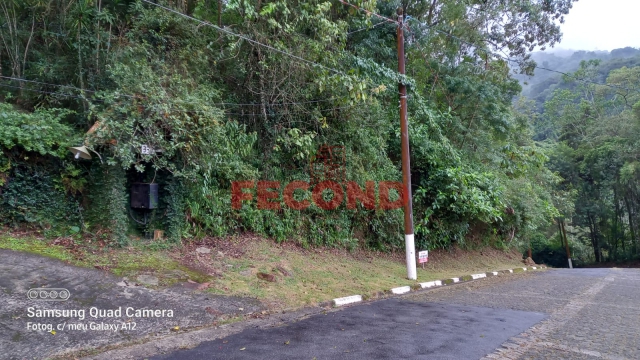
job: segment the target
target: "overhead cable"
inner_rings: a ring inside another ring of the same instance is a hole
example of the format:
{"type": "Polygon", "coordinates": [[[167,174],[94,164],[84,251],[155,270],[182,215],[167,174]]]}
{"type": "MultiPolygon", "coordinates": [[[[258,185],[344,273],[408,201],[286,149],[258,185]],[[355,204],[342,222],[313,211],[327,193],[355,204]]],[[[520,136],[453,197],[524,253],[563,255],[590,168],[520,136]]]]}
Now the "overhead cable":
{"type": "Polygon", "coordinates": [[[306,59],[279,49],[273,47],[250,38],[244,35],[236,33],[208,22],[196,18],[148,0],[141,0],[149,4],[181,16],[195,21],[203,25],[211,27],[219,31],[245,40],[252,43],[282,54],[298,60],[307,64],[327,70],[336,74],[345,75],[342,71],[332,68],[326,66],[306,59]]]}

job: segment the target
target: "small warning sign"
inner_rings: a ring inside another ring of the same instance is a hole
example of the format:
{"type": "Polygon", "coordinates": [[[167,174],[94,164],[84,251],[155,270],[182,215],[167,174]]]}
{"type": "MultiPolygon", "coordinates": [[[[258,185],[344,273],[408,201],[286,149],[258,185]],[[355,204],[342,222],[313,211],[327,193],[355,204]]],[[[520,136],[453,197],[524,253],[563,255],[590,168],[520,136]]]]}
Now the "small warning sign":
{"type": "Polygon", "coordinates": [[[424,263],[428,262],[428,251],[422,251],[418,252],[418,263],[424,263]]]}

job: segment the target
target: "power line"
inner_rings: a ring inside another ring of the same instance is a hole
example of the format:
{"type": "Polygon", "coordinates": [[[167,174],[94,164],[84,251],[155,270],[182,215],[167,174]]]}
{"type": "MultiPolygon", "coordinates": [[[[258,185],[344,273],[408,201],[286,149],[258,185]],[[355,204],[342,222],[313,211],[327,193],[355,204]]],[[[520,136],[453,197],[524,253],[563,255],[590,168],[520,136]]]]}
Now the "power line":
{"type": "Polygon", "coordinates": [[[64,94],[45,91],[27,88],[23,88],[16,86],[9,85],[0,83],[0,86],[9,88],[13,88],[15,89],[28,91],[41,93],[46,94],[61,96],[80,99],[82,100],[86,100],[85,98],[78,96],[68,94],[64,94]]]}
{"type": "MultiPolygon", "coordinates": [[[[60,96],[79,99],[86,100],[85,98],[78,96],[67,94],[57,93],[46,91],[27,88],[21,88],[17,86],[14,86],[0,83],[0,87],[4,87],[34,92],[40,93],[60,96]]],[[[256,116],[262,116],[264,113],[233,113],[223,112],[224,115],[256,116]]],[[[352,108],[357,105],[349,105],[347,106],[337,107],[325,109],[316,109],[322,112],[352,108]]],[[[289,111],[275,113],[278,115],[285,115],[292,114],[307,113],[311,111],[301,111],[303,110],[293,111],[289,110],[289,111]]],[[[198,109],[192,110],[180,110],[180,112],[203,111],[203,110],[198,109]]],[[[91,99],[100,102],[103,100],[93,99],[91,99]]]]}
{"type": "MultiPolygon", "coordinates": [[[[82,89],[77,87],[66,85],[49,83],[38,81],[21,78],[9,77],[0,75],[0,78],[10,79],[11,80],[32,83],[43,85],[59,87],[95,93],[99,92],[95,90],[82,89]]],[[[328,102],[334,101],[340,99],[336,97],[331,98],[296,102],[270,103],[269,102],[268,106],[276,106],[295,105],[328,102]]],[[[260,106],[263,104],[257,103],[234,103],[223,102],[219,103],[214,103],[208,104],[215,106],[260,106]]],[[[131,98],[135,98],[135,96],[127,94],[120,94],[123,96],[131,98]]],[[[41,92],[54,94],[56,93],[52,93],[43,91],[38,91],[41,92]]],[[[189,104],[195,104],[193,103],[186,103],[189,104]]],[[[36,91],[35,89],[30,91],[36,91]]]]}
{"type": "MultiPolygon", "coordinates": [[[[350,105],[346,106],[338,107],[326,109],[316,109],[321,112],[337,110],[352,108],[356,106],[357,105],[350,105]]],[[[226,115],[232,115],[253,116],[262,116],[265,114],[261,113],[223,113],[226,115]]],[[[278,115],[283,115],[294,114],[307,113],[311,112],[311,110],[307,111],[303,111],[302,110],[298,111],[293,111],[279,112],[275,114],[278,115]]]]}
{"type": "MultiPolygon", "coordinates": [[[[71,86],[58,84],[54,84],[42,82],[31,80],[20,78],[11,77],[5,76],[0,75],[0,78],[8,79],[16,81],[33,83],[37,84],[53,86],[61,87],[83,91],[95,93],[98,92],[95,90],[83,89],[71,86]]],[[[133,97],[134,96],[123,94],[123,96],[129,97],[133,97]]]]}
{"type": "MultiPolygon", "coordinates": [[[[518,61],[502,55],[491,53],[474,43],[468,42],[454,35],[427,25],[420,23],[420,24],[425,26],[430,29],[455,39],[465,44],[473,47],[481,51],[485,52],[485,54],[495,56],[507,61],[517,63],[518,61]]],[[[591,83],[597,85],[605,86],[616,89],[622,89],[628,91],[632,91],[629,89],[608,84],[604,84],[588,80],[575,78],[576,77],[567,73],[542,67],[536,65],[534,68],[557,73],[573,78],[579,81],[591,83]]],[[[370,11],[349,3],[343,0],[338,0],[344,4],[353,7],[370,15],[378,17],[388,22],[396,22],[391,19],[370,11]]],[[[410,17],[407,19],[410,20],[418,21],[420,20],[410,17]]],[[[406,29],[411,30],[406,25],[406,29]]]]}
{"type": "Polygon", "coordinates": [[[372,15],[384,20],[386,22],[390,22],[396,24],[397,24],[397,21],[387,17],[381,15],[362,8],[356,5],[347,2],[342,0],[339,0],[342,4],[353,7],[370,15],[372,15]]]}
{"type": "MultiPolygon", "coordinates": [[[[34,92],[40,93],[60,96],[79,99],[86,100],[86,98],[74,95],[67,94],[57,93],[41,90],[32,89],[28,88],[21,88],[17,86],[14,86],[0,83],[0,87],[12,88],[15,89],[34,92]]],[[[263,113],[233,113],[223,112],[223,115],[246,116],[263,116],[263,113]]],[[[325,109],[317,109],[318,111],[323,112],[353,108],[357,105],[349,105],[347,106],[337,107],[325,109]]],[[[284,112],[277,112],[276,115],[284,115],[295,114],[308,113],[311,111],[293,111],[289,110],[284,112]]],[[[199,109],[195,109],[193,110],[181,110],[179,112],[204,111],[199,109]]],[[[91,99],[95,101],[102,102],[102,100],[91,99]]]]}
{"type": "MultiPolygon", "coordinates": [[[[313,100],[297,102],[275,103],[269,103],[264,105],[273,106],[295,105],[328,102],[340,99],[336,97],[332,97],[327,99],[313,100]]],[[[258,103],[214,103],[210,105],[221,105],[242,106],[261,106],[264,104],[258,103]]]]}
{"type": "MultiPolygon", "coordinates": [[[[290,53],[252,39],[240,34],[235,33],[231,31],[182,13],[172,9],[152,2],[148,0],[142,0],[145,2],[173,13],[197,22],[203,25],[210,26],[217,30],[225,33],[248,41],[255,44],[262,46],[271,50],[299,60],[310,65],[322,68],[335,73],[347,76],[345,73],[339,70],[322,65],[290,53]]],[[[1,77],[18,81],[23,81],[37,83],[45,85],[64,87],[81,91],[86,91],[95,93],[98,91],[77,88],[72,86],[47,83],[24,79],[20,79],[11,77],[1,77]]],[[[278,104],[269,104],[270,106],[277,105],[290,105],[332,101],[337,98],[331,98],[329,99],[317,100],[301,102],[294,102],[278,104]]],[[[361,10],[372,14],[385,20],[384,22],[374,25],[374,27],[386,22],[390,22],[395,23],[395,21],[377,14],[372,13],[366,10],[340,0],[345,4],[355,7],[361,10]]],[[[246,106],[262,105],[260,104],[247,104],[225,103],[210,104],[213,105],[246,106]]],[[[135,96],[124,94],[124,96],[134,98],[135,96]]],[[[353,32],[361,31],[362,29],[353,32]]]]}
{"type": "MultiPolygon", "coordinates": [[[[309,113],[315,110],[322,112],[337,110],[352,108],[359,105],[347,105],[338,107],[303,110],[289,110],[281,112],[275,112],[275,115],[283,115],[294,114],[309,113]]],[[[221,112],[225,115],[253,116],[262,116],[265,114],[261,112],[257,113],[248,113],[226,112],[221,112]]],[[[185,113],[190,112],[201,112],[207,110],[199,109],[194,109],[188,110],[186,109],[176,110],[175,109],[172,111],[185,113]]]]}
{"type": "Polygon", "coordinates": [[[370,27],[367,27],[352,31],[347,33],[347,35],[351,35],[351,34],[366,30],[371,30],[381,25],[387,24],[389,22],[385,21],[382,21],[370,27]]]}
{"type": "Polygon", "coordinates": [[[346,76],[346,74],[339,70],[322,65],[298,56],[276,48],[252,39],[246,36],[232,32],[232,31],[222,28],[210,23],[185,14],[167,7],[154,3],[148,0],[141,0],[147,3],[173,13],[181,16],[198,22],[203,25],[208,26],[232,36],[240,38],[255,44],[298,60],[313,66],[321,68],[337,74],[344,75],[346,76]]]}
{"type": "MultiPolygon", "coordinates": [[[[433,30],[440,33],[457,40],[467,45],[471,46],[480,51],[485,52],[485,54],[493,56],[500,58],[509,62],[518,63],[518,61],[502,55],[492,53],[478,46],[478,44],[472,43],[464,40],[459,37],[438,29],[433,28],[435,27],[425,25],[428,29],[433,30]]],[[[547,71],[556,73],[571,77],[579,81],[595,84],[596,85],[605,86],[616,89],[621,89],[631,91],[630,89],[625,88],[612,85],[608,84],[604,84],[596,82],[590,80],[580,79],[577,78],[573,75],[563,72],[538,66],[537,65],[533,68],[547,71]]],[[[418,20],[410,17],[410,21],[411,20],[419,21],[418,20]]]]}

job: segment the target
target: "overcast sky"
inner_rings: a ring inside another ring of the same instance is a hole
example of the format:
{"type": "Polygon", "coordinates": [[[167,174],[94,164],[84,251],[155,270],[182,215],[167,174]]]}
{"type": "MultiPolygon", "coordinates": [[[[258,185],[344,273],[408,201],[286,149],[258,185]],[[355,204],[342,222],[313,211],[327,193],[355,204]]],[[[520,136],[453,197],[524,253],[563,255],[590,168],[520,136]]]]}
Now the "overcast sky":
{"type": "Polygon", "coordinates": [[[593,50],[610,50],[628,46],[640,48],[640,0],[578,0],[565,18],[565,23],[561,25],[563,39],[561,43],[555,45],[554,49],[593,50]]]}

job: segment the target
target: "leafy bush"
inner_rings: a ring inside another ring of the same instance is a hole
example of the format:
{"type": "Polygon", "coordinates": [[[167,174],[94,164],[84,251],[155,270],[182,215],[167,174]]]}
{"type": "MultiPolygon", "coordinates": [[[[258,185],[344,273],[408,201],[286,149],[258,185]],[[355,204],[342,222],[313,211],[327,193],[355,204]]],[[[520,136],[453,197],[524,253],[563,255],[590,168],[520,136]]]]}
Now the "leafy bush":
{"type": "Polygon", "coordinates": [[[74,144],[74,140],[78,141],[78,137],[71,127],[61,121],[73,111],[66,109],[38,109],[32,113],[16,110],[12,105],[0,102],[0,146],[5,154],[17,147],[14,153],[22,151],[33,152],[43,156],[63,157],[67,152],[67,146],[74,144]]]}
{"type": "Polygon", "coordinates": [[[0,189],[0,222],[14,226],[25,224],[58,231],[62,231],[70,226],[82,226],[81,218],[83,209],[75,198],[56,188],[57,170],[46,167],[20,163],[13,166],[5,186],[0,189]]]}
{"type": "Polygon", "coordinates": [[[107,230],[111,235],[111,240],[120,245],[125,245],[129,242],[127,234],[130,226],[130,222],[127,213],[128,205],[128,194],[125,187],[126,179],[125,172],[121,167],[108,165],[104,165],[94,162],[89,175],[90,185],[87,197],[89,201],[87,218],[89,223],[94,225],[98,229],[107,230]]]}

